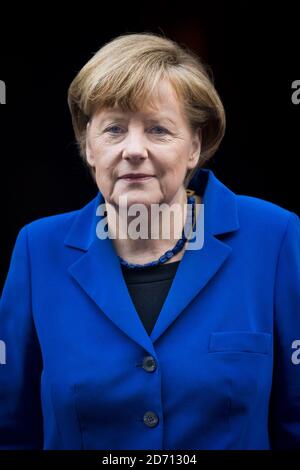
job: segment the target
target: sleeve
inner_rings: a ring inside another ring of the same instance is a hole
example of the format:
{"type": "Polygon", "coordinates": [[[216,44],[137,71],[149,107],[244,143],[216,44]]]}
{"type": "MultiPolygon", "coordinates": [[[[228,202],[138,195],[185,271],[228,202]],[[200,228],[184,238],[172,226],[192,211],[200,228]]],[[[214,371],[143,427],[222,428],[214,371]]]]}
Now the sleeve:
{"type": "Polygon", "coordinates": [[[8,273],[0,301],[0,449],[43,449],[43,431],[40,392],[40,383],[42,364],[41,354],[32,316],[31,299],[30,265],[29,260],[27,236],[27,225],[19,233],[14,248],[8,273]]]}
{"type": "Polygon", "coordinates": [[[299,348],[300,344],[300,218],[291,211],[279,254],[277,268],[274,297],[274,319],[275,323],[274,338],[274,359],[273,380],[270,411],[270,426],[271,448],[276,449],[300,449],[300,352],[299,348]]]}

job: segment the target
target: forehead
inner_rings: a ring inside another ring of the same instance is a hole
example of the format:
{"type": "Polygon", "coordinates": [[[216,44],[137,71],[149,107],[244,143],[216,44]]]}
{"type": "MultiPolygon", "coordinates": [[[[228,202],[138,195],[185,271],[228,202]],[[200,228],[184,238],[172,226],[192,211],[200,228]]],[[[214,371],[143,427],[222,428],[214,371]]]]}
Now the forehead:
{"type": "Polygon", "coordinates": [[[183,119],[182,105],[180,100],[171,84],[166,81],[160,81],[149,99],[143,102],[142,105],[137,106],[137,111],[124,110],[117,106],[110,108],[104,108],[99,111],[98,116],[101,120],[116,118],[126,118],[137,117],[146,121],[157,120],[168,120],[171,122],[176,122],[183,119]]]}

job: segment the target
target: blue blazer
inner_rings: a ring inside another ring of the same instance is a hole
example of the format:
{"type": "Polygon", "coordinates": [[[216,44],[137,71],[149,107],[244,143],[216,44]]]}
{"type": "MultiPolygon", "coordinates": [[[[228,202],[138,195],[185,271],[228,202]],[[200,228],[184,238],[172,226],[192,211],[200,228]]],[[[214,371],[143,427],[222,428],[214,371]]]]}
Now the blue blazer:
{"type": "Polygon", "coordinates": [[[188,187],[203,192],[205,230],[203,249],[186,251],[180,263],[170,290],[151,335],[146,333],[127,289],[116,253],[110,239],[101,240],[96,236],[97,206],[104,201],[101,193],[81,210],[39,219],[23,227],[18,235],[1,300],[0,337],[2,348],[0,371],[0,447],[4,449],[143,449],[147,450],[300,448],[300,223],[297,215],[274,204],[257,198],[235,194],[217,179],[211,170],[199,169],[188,187]]]}

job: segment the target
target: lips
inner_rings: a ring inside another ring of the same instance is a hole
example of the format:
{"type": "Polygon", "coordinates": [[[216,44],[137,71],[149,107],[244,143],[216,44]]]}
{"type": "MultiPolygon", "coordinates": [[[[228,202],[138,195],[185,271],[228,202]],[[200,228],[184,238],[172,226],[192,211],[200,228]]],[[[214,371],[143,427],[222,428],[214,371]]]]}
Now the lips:
{"type": "Polygon", "coordinates": [[[126,179],[130,178],[134,179],[143,178],[149,178],[153,176],[154,175],[139,173],[135,173],[137,174],[129,173],[131,174],[126,174],[120,177],[121,179],[126,178],[126,179]]]}

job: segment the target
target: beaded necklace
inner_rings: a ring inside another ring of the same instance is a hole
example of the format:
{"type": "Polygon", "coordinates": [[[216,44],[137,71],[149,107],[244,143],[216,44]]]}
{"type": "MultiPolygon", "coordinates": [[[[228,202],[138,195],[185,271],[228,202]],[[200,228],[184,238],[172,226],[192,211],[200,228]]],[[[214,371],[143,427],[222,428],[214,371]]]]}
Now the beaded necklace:
{"type": "Polygon", "coordinates": [[[175,256],[178,252],[182,250],[183,247],[187,240],[185,233],[189,234],[191,229],[194,225],[195,221],[195,195],[194,197],[195,191],[188,189],[186,190],[187,196],[187,203],[192,205],[192,212],[191,216],[187,215],[187,220],[182,232],[181,238],[180,238],[172,249],[168,250],[161,256],[157,260],[143,264],[139,264],[129,263],[125,260],[119,256],[120,263],[128,268],[142,268],[159,265],[164,263],[168,260],[175,256]]]}

